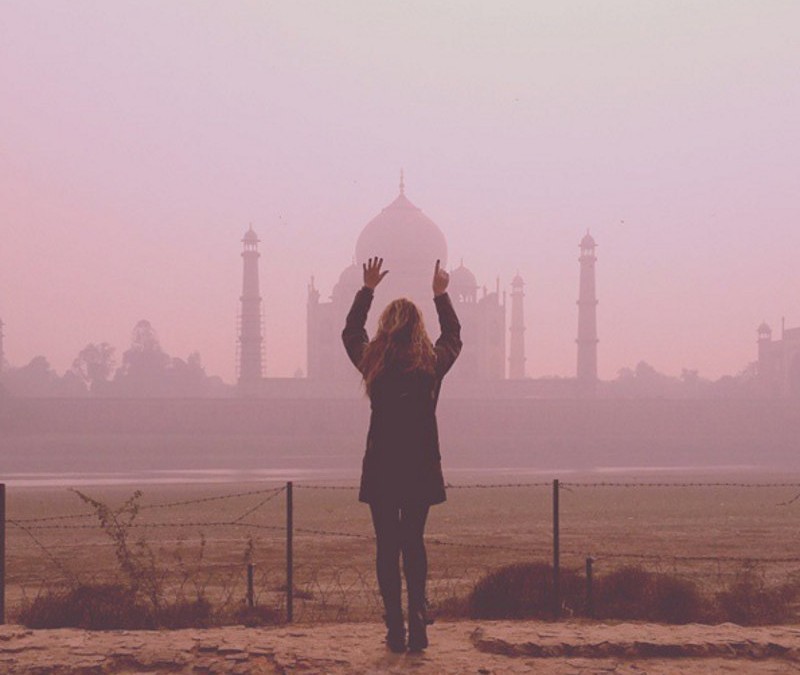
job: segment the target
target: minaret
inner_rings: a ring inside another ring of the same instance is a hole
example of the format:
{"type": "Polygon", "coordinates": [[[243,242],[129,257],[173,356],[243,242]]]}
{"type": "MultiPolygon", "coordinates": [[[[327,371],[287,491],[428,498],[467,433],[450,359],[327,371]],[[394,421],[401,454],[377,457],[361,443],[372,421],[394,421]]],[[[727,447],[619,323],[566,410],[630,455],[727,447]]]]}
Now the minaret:
{"type": "Polygon", "coordinates": [[[757,330],[758,338],[757,342],[758,348],[758,354],[757,369],[758,377],[761,383],[762,390],[768,393],[774,393],[774,376],[775,370],[774,366],[775,360],[773,356],[772,330],[766,322],[762,322],[757,330]]]}
{"type": "Polygon", "coordinates": [[[760,368],[764,364],[765,364],[769,356],[769,352],[772,340],[772,332],[770,327],[766,322],[762,322],[757,330],[758,338],[757,342],[758,346],[758,360],[760,368]]]}
{"type": "Polygon", "coordinates": [[[243,246],[243,283],[241,299],[241,310],[238,343],[239,358],[238,367],[238,381],[240,386],[254,384],[263,378],[263,347],[261,301],[259,284],[258,261],[260,255],[258,251],[259,238],[250,225],[242,240],[243,246]]]}
{"type": "Polygon", "coordinates": [[[525,354],[524,333],[525,333],[523,293],[524,282],[518,272],[511,282],[512,289],[511,298],[510,339],[509,362],[509,379],[523,379],[525,375],[525,354]]]}
{"type": "Polygon", "coordinates": [[[595,283],[595,266],[596,258],[595,253],[596,243],[587,229],[587,233],[580,242],[580,281],[578,305],[577,366],[577,378],[579,393],[585,395],[593,395],[596,389],[597,379],[597,333],[596,310],[598,302],[596,298],[595,283]]]}

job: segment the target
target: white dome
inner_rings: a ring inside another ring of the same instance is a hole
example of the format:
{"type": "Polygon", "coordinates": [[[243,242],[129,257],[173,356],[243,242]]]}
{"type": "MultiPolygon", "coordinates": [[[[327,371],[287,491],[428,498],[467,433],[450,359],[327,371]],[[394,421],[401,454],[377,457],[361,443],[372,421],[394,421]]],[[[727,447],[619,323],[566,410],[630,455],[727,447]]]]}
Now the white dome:
{"type": "Polygon", "coordinates": [[[437,225],[401,193],[397,198],[366,225],[358,238],[355,251],[356,261],[360,264],[375,256],[384,258],[387,266],[391,271],[415,274],[432,272],[437,259],[441,261],[441,265],[445,268],[447,261],[447,244],[443,234],[437,225]]]}

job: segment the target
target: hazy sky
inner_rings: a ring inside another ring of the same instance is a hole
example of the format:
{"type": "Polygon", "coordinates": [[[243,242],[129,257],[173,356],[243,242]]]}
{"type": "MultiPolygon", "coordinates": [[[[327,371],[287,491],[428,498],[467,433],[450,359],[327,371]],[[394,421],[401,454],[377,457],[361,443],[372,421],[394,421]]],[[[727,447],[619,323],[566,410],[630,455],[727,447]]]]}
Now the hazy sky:
{"type": "Polygon", "coordinates": [[[122,353],[139,318],[151,320],[167,353],[184,358],[197,349],[209,372],[233,380],[237,305],[241,284],[240,238],[251,221],[260,235],[268,375],[284,377],[305,366],[305,290],[311,273],[325,297],[351,259],[360,229],[397,195],[399,167],[405,167],[407,196],[440,226],[448,239],[451,264],[463,258],[481,283],[507,285],[517,269],[526,280],[528,370],[530,375],[574,374],[579,241],[588,226],[598,242],[599,370],[604,379],[642,359],[673,375],[686,366],[712,377],[735,372],[755,358],[757,324],[800,326],[800,2],[779,0],[538,2],[392,1],[162,2],[4,0],[0,6],[0,317],[6,322],[6,357],[16,366],[44,353],[61,372],[87,342],[109,341],[122,353]]]}

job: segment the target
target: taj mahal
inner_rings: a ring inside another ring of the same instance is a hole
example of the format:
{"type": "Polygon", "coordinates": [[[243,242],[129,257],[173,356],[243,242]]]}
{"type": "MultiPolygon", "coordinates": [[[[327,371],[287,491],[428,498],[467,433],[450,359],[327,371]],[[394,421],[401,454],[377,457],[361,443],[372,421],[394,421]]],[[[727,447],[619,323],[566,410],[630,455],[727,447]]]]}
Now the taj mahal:
{"type": "MultiPolygon", "coordinates": [[[[429,284],[436,259],[451,274],[448,291],[462,326],[464,348],[449,377],[467,390],[499,393],[512,381],[518,394],[524,382],[532,383],[526,372],[525,330],[525,282],[517,272],[511,279],[510,288],[501,288],[499,276],[491,285],[481,284],[461,259],[456,266],[449,261],[447,240],[440,227],[407,197],[402,171],[397,197],[365,225],[357,239],[351,264],[344,268],[326,297],[318,280],[312,277],[307,285],[307,368],[303,383],[283,381],[282,390],[293,390],[286,395],[331,394],[337,386],[358,383],[358,374],[348,360],[341,343],[341,329],[356,292],[362,285],[362,263],[372,256],[385,256],[390,273],[377,290],[368,328],[372,335],[381,308],[397,297],[408,297],[421,308],[430,337],[435,341],[439,329],[429,284]]],[[[251,227],[242,238],[244,271],[237,345],[237,381],[241,396],[280,396],[281,387],[275,378],[264,378],[263,325],[258,277],[258,237],[251,227]]],[[[593,395],[597,380],[597,341],[595,282],[595,240],[587,233],[580,242],[580,268],[576,378],[569,383],[571,393],[578,384],[578,394],[593,395]]]]}
{"type": "MultiPolygon", "coordinates": [[[[438,334],[438,324],[433,307],[430,279],[436,259],[447,269],[448,249],[446,238],[438,226],[407,198],[402,178],[398,196],[364,227],[356,243],[353,263],[342,271],[328,301],[323,301],[313,279],[308,289],[307,354],[309,379],[341,379],[353,376],[353,368],[342,349],[340,336],[344,317],[349,309],[356,291],[362,286],[362,262],[374,255],[385,255],[391,271],[382,285],[377,288],[371,320],[374,329],[380,309],[395,297],[408,297],[418,305],[425,315],[425,323],[433,340],[438,334]]],[[[475,277],[462,261],[457,267],[450,269],[451,280],[448,290],[462,325],[465,346],[456,368],[452,372],[453,379],[482,380],[502,379],[506,377],[506,296],[499,291],[499,280],[491,291],[479,287],[475,277]]],[[[514,367],[524,369],[524,354],[519,354],[514,367]]],[[[522,297],[521,279],[517,292],[522,297]]]]}

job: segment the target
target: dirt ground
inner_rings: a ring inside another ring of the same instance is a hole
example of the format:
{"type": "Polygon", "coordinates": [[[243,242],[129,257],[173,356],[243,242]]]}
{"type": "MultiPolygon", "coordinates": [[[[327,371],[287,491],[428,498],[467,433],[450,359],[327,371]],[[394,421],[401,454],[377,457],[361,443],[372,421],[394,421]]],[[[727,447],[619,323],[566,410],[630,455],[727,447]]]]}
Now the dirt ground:
{"type": "Polygon", "coordinates": [[[239,626],[202,630],[89,632],[71,629],[32,631],[16,626],[0,626],[0,670],[5,673],[92,673],[328,673],[332,675],[351,673],[470,673],[481,675],[508,673],[574,674],[605,673],[749,673],[800,673],[800,627],[742,628],[734,625],[669,627],[647,624],[599,624],[568,622],[557,624],[534,622],[464,622],[437,623],[430,628],[431,646],[422,654],[393,654],[381,643],[382,627],[372,623],[311,625],[292,627],[250,629],[239,626]]]}

